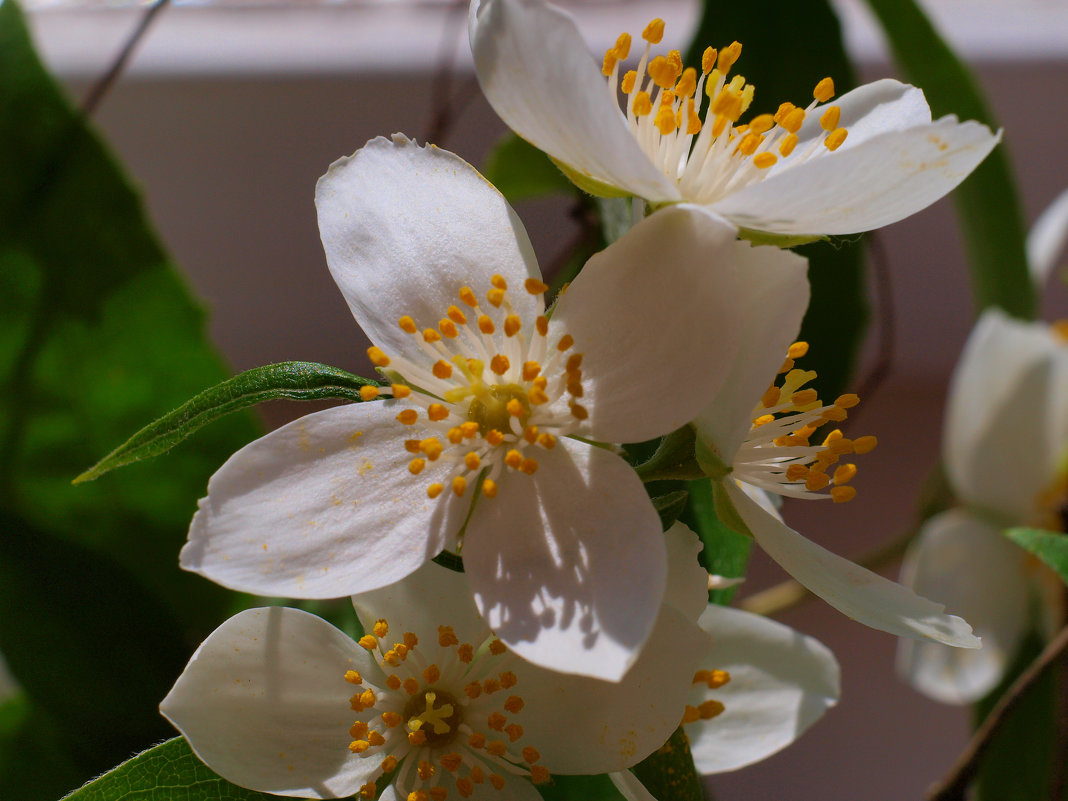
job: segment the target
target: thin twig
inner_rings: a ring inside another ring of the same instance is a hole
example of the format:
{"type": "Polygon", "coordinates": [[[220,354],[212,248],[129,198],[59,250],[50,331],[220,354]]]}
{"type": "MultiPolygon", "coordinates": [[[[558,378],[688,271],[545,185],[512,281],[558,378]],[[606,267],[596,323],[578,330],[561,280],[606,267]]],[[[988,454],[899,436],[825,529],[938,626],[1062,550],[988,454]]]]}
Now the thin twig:
{"type": "Polygon", "coordinates": [[[1050,666],[1054,664],[1068,648],[1068,626],[1065,626],[1001,697],[976,731],[971,740],[945,778],[935,784],[927,791],[927,801],[963,801],[968,787],[976,773],[982,758],[1009,714],[1013,711],[1027,692],[1050,666]]]}
{"type": "Polygon", "coordinates": [[[99,80],[95,83],[87,94],[81,105],[81,111],[86,117],[90,117],[121,75],[138,44],[145,34],[155,18],[169,2],[169,0],[158,0],[145,9],[137,25],[113,60],[109,68],[99,80]]]}

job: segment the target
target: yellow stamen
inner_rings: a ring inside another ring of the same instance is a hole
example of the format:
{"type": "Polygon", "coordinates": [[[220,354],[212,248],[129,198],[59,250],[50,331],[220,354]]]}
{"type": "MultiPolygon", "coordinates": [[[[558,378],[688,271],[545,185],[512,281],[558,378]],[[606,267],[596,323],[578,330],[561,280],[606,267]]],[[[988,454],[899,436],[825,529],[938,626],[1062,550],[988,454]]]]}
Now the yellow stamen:
{"type": "Polygon", "coordinates": [[[446,419],[449,415],[449,410],[444,405],[435,403],[434,404],[430,404],[427,410],[428,417],[431,421],[438,422],[446,419]]]}
{"type": "Polygon", "coordinates": [[[387,367],[390,363],[390,359],[381,349],[376,346],[372,346],[367,349],[368,358],[375,367],[387,367]]]}
{"type": "Polygon", "coordinates": [[[464,304],[472,308],[476,308],[478,304],[476,295],[470,287],[464,286],[459,291],[459,297],[464,304]]]}
{"type": "Polygon", "coordinates": [[[813,91],[813,96],[816,101],[820,103],[825,103],[833,97],[835,92],[834,84],[832,78],[827,77],[818,82],[813,91]]]}
{"type": "Polygon", "coordinates": [[[759,169],[765,169],[774,165],[778,159],[774,154],[768,152],[764,152],[757,155],[753,158],[753,165],[759,169]]]}
{"type": "Polygon", "coordinates": [[[850,501],[855,497],[857,492],[854,487],[848,485],[844,486],[835,486],[830,491],[831,498],[834,503],[844,503],[850,501]]]}
{"type": "Polygon", "coordinates": [[[450,378],[453,372],[453,367],[446,361],[440,359],[432,366],[432,371],[434,376],[442,380],[450,378]]]}
{"type": "Polygon", "coordinates": [[[664,20],[660,18],[653,18],[644,29],[642,33],[642,38],[651,44],[659,44],[662,39],[664,34],[665,24],[664,20]]]}
{"type": "Polygon", "coordinates": [[[380,393],[380,389],[374,386],[367,385],[360,387],[360,396],[362,401],[368,401],[376,399],[380,393]]]}
{"type": "Polygon", "coordinates": [[[485,479],[482,483],[482,494],[491,499],[497,495],[498,489],[496,482],[495,482],[490,479],[485,479]]]}
{"type": "Polygon", "coordinates": [[[409,468],[410,474],[417,475],[426,467],[426,461],[421,458],[417,458],[410,461],[409,468]]]}
{"type": "Polygon", "coordinates": [[[841,110],[839,106],[829,106],[820,117],[820,125],[826,131],[830,132],[835,130],[838,126],[841,114],[841,110]]]}
{"type": "Polygon", "coordinates": [[[845,128],[837,128],[829,134],[824,141],[826,148],[830,151],[837,150],[845,140],[848,133],[845,128]]]}
{"type": "Polygon", "coordinates": [[[412,334],[417,333],[417,328],[412,317],[405,315],[398,319],[398,326],[407,333],[412,334]]]}
{"type": "Polygon", "coordinates": [[[452,488],[454,493],[457,497],[461,497],[464,493],[466,489],[466,479],[461,476],[455,476],[452,482],[452,488]]]}
{"type": "Polygon", "coordinates": [[[391,384],[390,388],[394,397],[394,398],[401,399],[409,397],[411,393],[411,388],[406,385],[400,384],[391,384]]]}
{"type": "Polygon", "coordinates": [[[782,157],[788,157],[794,150],[798,142],[798,137],[792,133],[785,136],[779,146],[779,152],[782,157]]]}
{"type": "Polygon", "coordinates": [[[444,486],[439,483],[435,483],[430,485],[427,489],[427,494],[429,498],[433,499],[438,497],[444,491],[444,486]]]}

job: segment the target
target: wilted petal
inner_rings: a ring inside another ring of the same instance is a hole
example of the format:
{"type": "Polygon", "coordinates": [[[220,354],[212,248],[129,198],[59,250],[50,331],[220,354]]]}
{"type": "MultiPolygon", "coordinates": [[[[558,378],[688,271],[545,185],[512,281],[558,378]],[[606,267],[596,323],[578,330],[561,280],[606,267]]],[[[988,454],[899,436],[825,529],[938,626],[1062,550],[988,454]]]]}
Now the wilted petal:
{"type": "Polygon", "coordinates": [[[901,581],[924,595],[944,603],[965,615],[983,641],[981,650],[954,649],[935,643],[903,640],[898,643],[898,672],[916,689],[944,703],[966,704],[980,699],[997,685],[1027,630],[1031,597],[1026,565],[1027,553],[1004,537],[994,524],[966,510],[951,510],[927,520],[903,563],[901,581]]]}
{"type": "Polygon", "coordinates": [[[540,469],[532,476],[515,474],[502,481],[496,498],[481,498],[467,527],[463,545],[464,564],[478,607],[497,636],[522,657],[551,669],[617,681],[634,662],[652,627],[663,599],[666,573],[666,552],[659,519],[634,471],[614,452],[562,438],[554,449],[539,453],[540,469]]]}
{"type": "Polygon", "coordinates": [[[768,513],[749,497],[731,480],[725,480],[724,485],[736,509],[760,546],[800,583],[835,608],[862,624],[900,636],[929,639],[960,647],[977,648],[981,645],[965,621],[958,617],[944,614],[944,607],[916,595],[910,590],[834,554],[802,536],[768,513]]]}
{"type": "Polygon", "coordinates": [[[159,709],[181,731],[196,754],[217,773],[241,787],[286,796],[329,798],[347,797],[376,775],[380,758],[357,759],[350,753],[348,729],[353,720],[348,701],[353,687],[343,679],[347,670],[363,671],[374,668],[369,656],[344,634],[317,617],[295,609],[273,607],[247,610],[227,620],[201,645],[159,709]]]}
{"type": "Polygon", "coordinates": [[[699,720],[686,726],[696,767],[701,775],[733,770],[765,758],[790,744],[837,702],[840,693],[838,664],[833,654],[817,640],[764,617],[710,604],[700,618],[700,625],[709,635],[712,646],[699,665],[702,669],[726,671],[731,679],[723,686],[713,689],[697,683],[691,701],[694,706],[708,699],[722,702],[725,711],[710,720],[699,720]]]}
{"type": "Polygon", "coordinates": [[[401,406],[392,400],[348,405],[307,415],[240,449],[214,474],[190,526],[189,540],[181,552],[181,566],[232,589],[261,595],[297,598],[335,598],[386,585],[403,577],[442,550],[463,521],[468,501],[449,494],[431,501],[425,489],[453,466],[432,461],[418,477],[408,471],[410,457],[403,445],[404,428],[394,418],[401,406]]]}

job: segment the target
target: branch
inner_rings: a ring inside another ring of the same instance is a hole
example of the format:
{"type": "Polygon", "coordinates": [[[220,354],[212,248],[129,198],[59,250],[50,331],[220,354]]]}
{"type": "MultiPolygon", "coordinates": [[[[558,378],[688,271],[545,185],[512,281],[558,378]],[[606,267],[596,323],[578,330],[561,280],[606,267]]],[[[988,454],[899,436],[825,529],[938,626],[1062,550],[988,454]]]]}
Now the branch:
{"type": "Polygon", "coordinates": [[[1068,626],[1066,626],[1046,647],[1030,666],[1023,672],[999,700],[975,733],[967,746],[944,779],[931,786],[926,797],[927,801],[964,801],[967,788],[974,777],[985,753],[1007,717],[1018,704],[1026,693],[1044,673],[1049,668],[1068,650],[1068,626]]]}
{"type": "Polygon", "coordinates": [[[111,89],[124,70],[138,44],[148,30],[151,24],[160,11],[168,4],[169,0],[157,0],[144,11],[137,25],[113,60],[109,68],[90,90],[82,103],[81,110],[86,117],[91,117],[99,104],[111,89]]]}

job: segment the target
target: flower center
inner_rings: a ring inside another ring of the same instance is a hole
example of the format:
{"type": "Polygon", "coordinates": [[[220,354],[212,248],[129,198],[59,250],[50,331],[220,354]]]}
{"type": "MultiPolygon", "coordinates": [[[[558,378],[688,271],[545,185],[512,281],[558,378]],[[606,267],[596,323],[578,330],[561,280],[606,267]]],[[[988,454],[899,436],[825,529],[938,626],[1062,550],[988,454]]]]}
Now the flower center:
{"type": "MultiPolygon", "coordinates": [[[[358,689],[350,699],[350,708],[362,716],[351,725],[349,750],[361,759],[378,759],[378,777],[391,773],[399,797],[412,801],[445,801],[454,793],[463,799],[475,794],[476,786],[487,783],[498,791],[504,790],[507,775],[540,784],[549,780],[548,770],[538,763],[541,754],[531,745],[518,745],[524,736],[522,713],[526,703],[522,696],[509,692],[520,680],[510,668],[519,662],[498,639],[490,638],[481,644],[461,643],[451,626],[438,626],[437,648],[421,646],[418,635],[406,631],[400,641],[387,648],[388,623],[385,619],[376,622],[371,632],[358,641],[382,668],[375,679],[350,669],[343,678],[358,689]]],[[[359,790],[359,797],[370,800],[377,796],[377,783],[371,780],[359,790]]]]}
{"type": "Polygon", "coordinates": [[[754,409],[752,427],[733,464],[735,479],[780,495],[808,499],[829,497],[836,503],[848,502],[856,496],[855,488],[848,485],[857,472],[855,463],[838,464],[842,456],[849,454],[867,454],[877,445],[875,436],[863,436],[854,440],[845,437],[839,429],[832,430],[819,446],[811,444],[810,439],[820,427],[830,422],[841,422],[847,418],[847,410],[859,404],[859,398],[852,394],[842,395],[830,405],[823,405],[815,389],[803,387],[818,376],[815,372],[795,369],[795,360],[808,353],[808,343],[798,342],[790,346],[787,358],[780,370],[782,384],[770,386],[754,409]],[[827,493],[820,492],[830,487],[827,493]]]}
{"type": "MultiPolygon", "coordinates": [[[[533,475],[539,467],[537,452],[554,448],[557,438],[573,432],[589,414],[579,400],[583,398],[581,354],[573,351],[574,339],[568,334],[550,333],[548,320],[544,313],[525,323],[512,305],[505,278],[494,274],[486,297],[488,308],[483,309],[472,288],[464,286],[458,292],[460,305],[450,305],[435,327],[422,328],[407,314],[398,320],[399,327],[413,338],[418,350],[415,359],[388,355],[376,346],[367,350],[373,364],[393,378],[392,394],[407,406],[395,416],[402,425],[430,428],[432,436],[406,440],[404,446],[412,455],[408,471],[417,476],[431,462],[442,460],[453,465],[445,480],[428,485],[426,495],[435,499],[449,487],[458,496],[463,496],[471,483],[480,480],[482,495],[495,497],[498,483],[505,470],[533,475]]],[[[523,289],[543,301],[548,286],[535,279],[527,279],[523,289]]],[[[372,399],[382,391],[371,387],[372,399]]]]}
{"type": "Polygon", "coordinates": [[[754,117],[745,124],[737,124],[753,100],[755,89],[742,75],[727,79],[743,47],[738,41],[718,51],[710,47],[703,52],[700,77],[694,67],[684,68],[679,50],[650,59],[651,47],[662,40],[665,25],[662,19],[654,19],[644,30],[645,49],[636,69],[627,72],[619,79],[620,65],[630,54],[631,36],[624,32],[606,52],[602,70],[614,98],[618,88],[624,93],[628,127],[648,157],[671,179],[676,181],[685,199],[708,204],[764,178],[768,169],[781,160],[797,165],[820,153],[822,147],[833,152],[846,140],[847,130],[839,125],[840,107],[824,105],[818,109],[821,132],[798,151],[798,132],[807,116],[835,95],[831,78],[821,80],[813,91],[813,101],[804,109],[785,101],[774,114],[766,113],[754,117]]]}

